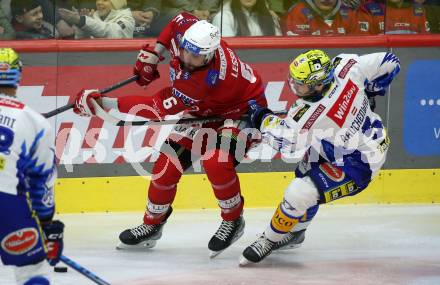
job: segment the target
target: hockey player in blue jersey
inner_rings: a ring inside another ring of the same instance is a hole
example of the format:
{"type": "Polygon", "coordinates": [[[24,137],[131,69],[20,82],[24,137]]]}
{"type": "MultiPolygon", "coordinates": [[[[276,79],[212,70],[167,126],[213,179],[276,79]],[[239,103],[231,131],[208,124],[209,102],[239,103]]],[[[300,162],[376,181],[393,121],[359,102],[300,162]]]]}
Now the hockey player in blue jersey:
{"type": "Polygon", "coordinates": [[[320,50],[311,50],[296,57],[290,65],[288,83],[292,90],[299,98],[293,105],[284,119],[273,114],[269,109],[259,106],[254,102],[250,102],[250,124],[261,131],[263,141],[267,143],[293,161],[301,160],[295,172],[295,177],[285,191],[283,199],[276,210],[268,227],[258,239],[245,249],[240,259],[240,265],[259,262],[274,250],[298,247],[304,241],[306,229],[318,210],[319,204],[327,203],[346,196],[354,195],[366,188],[385,162],[387,150],[390,142],[380,116],[373,112],[371,105],[376,95],[383,96],[391,82],[400,69],[399,59],[392,53],[376,53],[359,56],[354,54],[341,54],[331,60],[326,53],[320,50]]]}
{"type": "Polygon", "coordinates": [[[53,192],[54,182],[57,176],[54,151],[54,139],[49,122],[42,116],[18,100],[15,96],[21,77],[22,65],[18,55],[12,48],[0,48],[0,196],[0,255],[3,264],[15,266],[15,273],[17,284],[32,285],[50,285],[46,258],[51,265],[55,265],[58,261],[63,248],[63,223],[53,219],[54,211],[54,196],[53,192]]]}

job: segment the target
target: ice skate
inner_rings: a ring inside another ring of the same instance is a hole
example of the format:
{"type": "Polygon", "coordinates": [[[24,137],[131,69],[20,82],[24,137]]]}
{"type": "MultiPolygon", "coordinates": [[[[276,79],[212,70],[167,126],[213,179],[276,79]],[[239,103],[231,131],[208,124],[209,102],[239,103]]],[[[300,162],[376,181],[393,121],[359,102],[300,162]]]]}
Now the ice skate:
{"type": "Polygon", "coordinates": [[[288,250],[300,247],[305,239],[305,230],[306,229],[295,232],[290,232],[286,234],[284,238],[280,241],[275,243],[273,250],[288,250]]]}
{"type": "Polygon", "coordinates": [[[161,223],[156,225],[152,225],[142,224],[133,228],[125,230],[119,235],[120,242],[116,248],[119,249],[149,249],[155,247],[156,243],[160,239],[162,235],[163,227],[165,224],[172,211],[172,208],[170,208],[166,215],[165,219],[161,223]]]}
{"type": "Polygon", "coordinates": [[[258,239],[244,250],[242,256],[240,257],[239,264],[241,266],[245,266],[251,263],[257,263],[261,261],[273,251],[275,244],[275,243],[270,240],[266,238],[265,234],[263,233],[258,239]]]}
{"type": "Polygon", "coordinates": [[[245,222],[241,215],[239,218],[233,221],[227,221],[223,220],[219,228],[208,243],[208,247],[211,251],[210,258],[214,258],[236,241],[243,235],[244,230],[245,222]]]}

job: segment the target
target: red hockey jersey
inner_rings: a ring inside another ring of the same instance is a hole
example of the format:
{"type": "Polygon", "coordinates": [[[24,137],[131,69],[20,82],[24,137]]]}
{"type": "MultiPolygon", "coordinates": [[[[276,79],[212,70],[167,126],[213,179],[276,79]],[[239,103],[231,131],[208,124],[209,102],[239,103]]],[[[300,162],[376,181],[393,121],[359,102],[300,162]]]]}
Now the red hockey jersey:
{"type": "Polygon", "coordinates": [[[220,46],[215,53],[212,61],[207,65],[192,72],[182,68],[180,62],[179,55],[181,51],[179,45],[186,30],[199,19],[188,13],[181,13],[174,17],[167,25],[158,38],[158,43],[163,44],[171,53],[170,72],[171,86],[163,89],[151,97],[139,96],[122,97],[118,99],[119,111],[127,113],[137,104],[144,104],[151,107],[136,113],[147,118],[162,118],[166,115],[178,113],[185,110],[192,115],[201,117],[214,116],[219,116],[226,119],[236,119],[248,111],[248,101],[253,99],[263,106],[267,105],[264,95],[264,90],[261,78],[249,65],[241,61],[235,52],[222,40],[220,46]]]}

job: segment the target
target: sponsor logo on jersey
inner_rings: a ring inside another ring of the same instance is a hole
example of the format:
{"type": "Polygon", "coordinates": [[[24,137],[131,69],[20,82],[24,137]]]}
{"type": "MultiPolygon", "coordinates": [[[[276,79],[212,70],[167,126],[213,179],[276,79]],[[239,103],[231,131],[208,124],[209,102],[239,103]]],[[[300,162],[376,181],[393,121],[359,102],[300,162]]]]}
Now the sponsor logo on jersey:
{"type": "Polygon", "coordinates": [[[336,182],[340,182],[344,180],[345,176],[345,173],[339,168],[335,166],[334,166],[330,163],[324,163],[319,165],[320,170],[327,176],[325,177],[327,177],[336,182]]]}
{"type": "MultiPolygon", "coordinates": [[[[346,133],[343,135],[341,135],[341,139],[344,143],[348,141],[354,135],[360,130],[364,123],[367,111],[369,104],[367,97],[364,97],[361,108],[360,108],[359,112],[357,112],[356,116],[352,122],[346,133]]],[[[356,113],[353,113],[356,108],[354,107],[352,113],[354,114],[356,113]]]]}
{"type": "Polygon", "coordinates": [[[225,54],[223,48],[220,46],[218,49],[219,54],[220,58],[220,70],[219,79],[221,80],[225,80],[227,67],[227,62],[225,54]]]}
{"type": "Polygon", "coordinates": [[[172,89],[172,94],[173,96],[178,98],[183,102],[185,106],[191,106],[195,104],[196,104],[197,100],[194,99],[186,95],[174,87],[172,89]]]}
{"type": "Polygon", "coordinates": [[[19,109],[23,109],[25,105],[22,103],[18,101],[13,100],[5,98],[0,98],[0,106],[4,106],[19,109]]]}
{"type": "Polygon", "coordinates": [[[4,237],[1,243],[1,246],[4,251],[12,255],[20,255],[29,251],[34,248],[38,241],[38,233],[36,229],[30,227],[28,228],[21,229],[11,233],[4,237]]]}
{"type": "Polygon", "coordinates": [[[328,98],[332,98],[338,89],[339,85],[337,83],[331,90],[329,93],[328,98]]]}
{"type": "Polygon", "coordinates": [[[292,117],[293,120],[297,122],[300,120],[310,107],[310,105],[306,104],[296,112],[292,117]]]}
{"type": "Polygon", "coordinates": [[[331,119],[340,127],[342,127],[344,123],[358,91],[360,89],[349,79],[346,85],[336,101],[327,114],[327,116],[331,119]]]}
{"type": "Polygon", "coordinates": [[[353,59],[350,59],[346,64],[341,70],[338,75],[339,78],[344,79],[345,79],[346,76],[348,72],[355,63],[357,63],[357,61],[353,59]]]}
{"type": "Polygon", "coordinates": [[[325,108],[321,103],[315,110],[309,118],[305,123],[302,128],[302,130],[307,130],[311,128],[315,122],[325,109],[325,108]]]}
{"type": "Polygon", "coordinates": [[[212,70],[209,70],[207,75],[205,79],[205,81],[208,85],[209,86],[214,86],[216,84],[219,77],[219,72],[211,69],[212,70]]]}

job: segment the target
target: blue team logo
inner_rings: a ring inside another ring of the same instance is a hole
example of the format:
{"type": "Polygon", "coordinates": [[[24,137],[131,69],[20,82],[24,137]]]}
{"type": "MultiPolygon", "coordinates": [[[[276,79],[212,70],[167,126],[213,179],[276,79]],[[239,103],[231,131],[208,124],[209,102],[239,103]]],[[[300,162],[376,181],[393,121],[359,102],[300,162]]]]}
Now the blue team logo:
{"type": "Polygon", "coordinates": [[[417,156],[440,156],[440,94],[437,92],[438,88],[438,80],[434,79],[433,74],[440,74],[440,60],[418,60],[411,63],[408,67],[406,78],[404,117],[404,145],[407,152],[412,155],[417,156]]]}
{"type": "Polygon", "coordinates": [[[10,148],[13,142],[14,138],[14,133],[11,129],[1,126],[0,127],[0,153],[10,154],[10,148]]]}
{"type": "Polygon", "coordinates": [[[184,39],[181,47],[184,49],[189,51],[195,54],[199,54],[200,52],[200,48],[190,42],[185,39],[184,39]]]}

